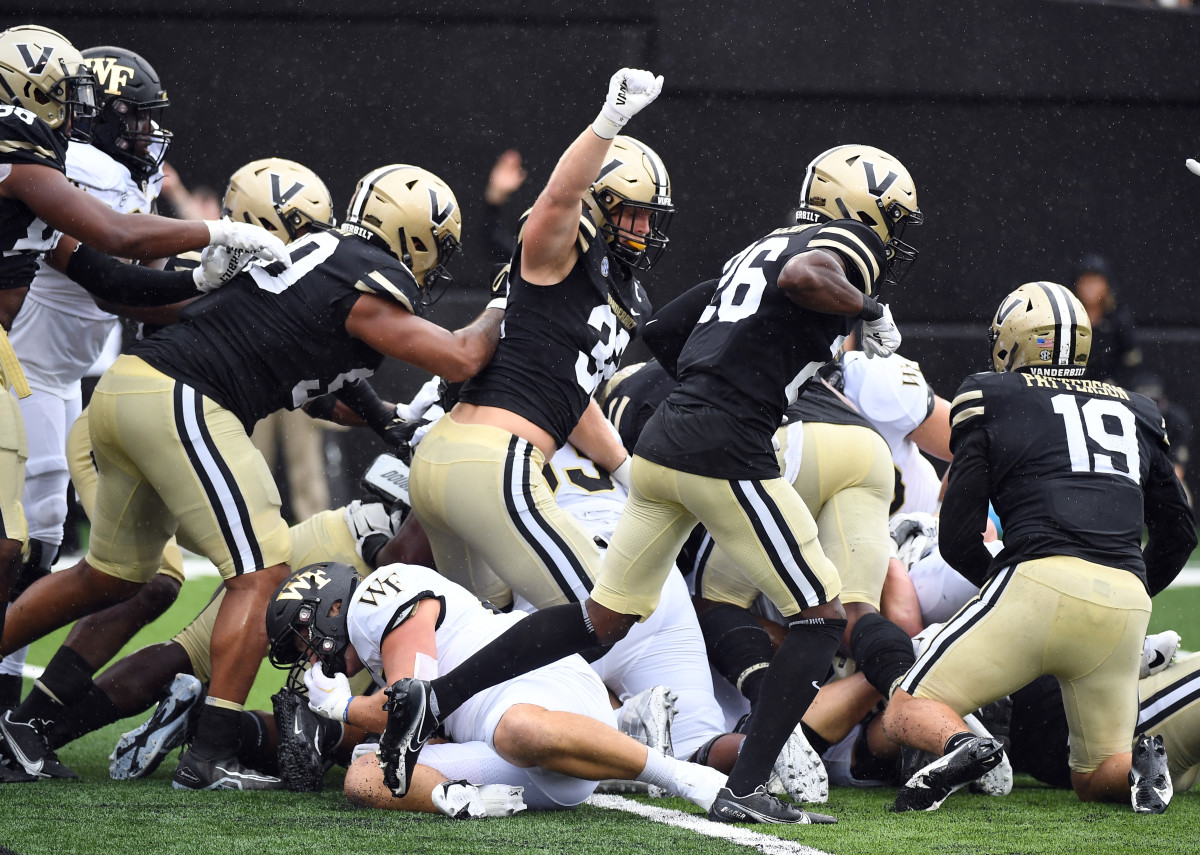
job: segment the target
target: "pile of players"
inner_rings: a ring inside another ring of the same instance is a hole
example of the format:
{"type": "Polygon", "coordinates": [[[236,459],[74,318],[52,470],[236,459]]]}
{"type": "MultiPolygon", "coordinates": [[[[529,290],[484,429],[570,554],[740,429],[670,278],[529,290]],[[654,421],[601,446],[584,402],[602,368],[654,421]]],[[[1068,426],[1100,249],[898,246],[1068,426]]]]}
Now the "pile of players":
{"type": "Polygon", "coordinates": [[[1031,281],[1006,296],[990,323],[993,372],[967,377],[951,402],[933,394],[916,364],[896,354],[902,338],[879,289],[895,294],[918,253],[902,238],[922,220],[913,179],[897,159],[869,145],[839,145],[809,162],[794,220],[733,255],[719,275],[656,309],[639,279],[664,253],[673,203],[664,161],[623,127],[660,95],[663,78],[631,68],[613,75],[599,114],[568,147],[521,224],[514,250],[479,318],[453,333],[420,317],[459,243],[461,220],[453,191],[425,169],[396,163],[367,173],[337,226],[327,190],[309,169],[277,157],[249,164],[231,177],[223,221],[202,225],[111,211],[148,209],[162,183],[165,95],[147,62],[127,49],[99,48],[80,54],[59,33],[27,26],[0,33],[0,75],[5,83],[0,203],[10,207],[3,290],[15,351],[0,362],[22,405],[4,392],[3,594],[13,586],[0,651],[11,675],[20,647],[74,620],[72,632],[24,700],[10,694],[0,725],[0,779],[72,777],[54,751],[80,735],[160,703],[149,720],[123,737],[112,754],[113,777],[143,777],[186,741],[172,784],[178,788],[317,789],[332,762],[347,764],[345,795],[358,805],[476,817],[578,805],[603,781],[684,796],[718,822],[836,822],[804,808],[838,785],[899,787],[894,810],[934,810],[958,788],[1007,794],[1014,769],[1075,790],[1082,800],[1129,801],[1137,812],[1160,813],[1200,767],[1190,658],[1171,664],[1179,636],[1146,637],[1151,598],[1173,580],[1196,544],[1195,526],[1153,401],[1086,376],[1091,327],[1075,296],[1053,282],[1031,281]],[[286,526],[271,475],[247,434],[269,412],[295,407],[346,424],[369,426],[401,453],[383,480],[406,489],[286,526]],[[221,570],[221,593],[173,642],[143,649],[93,677],[135,630],[165,611],[183,580],[174,538],[221,570]],[[75,567],[48,574],[61,532],[68,476],[93,519],[89,552],[75,567]],[[115,314],[143,321],[143,337],[111,364],[81,416],[77,384],[110,334],[115,314]],[[410,405],[382,402],[365,380],[387,356],[422,368],[435,378],[410,405]],[[270,713],[242,708],[259,665],[257,649],[290,674],[270,713]],[[631,337],[641,336],[655,360],[620,368],[631,337]],[[102,255],[170,259],[164,271],[102,255]],[[953,462],[941,480],[926,455],[953,462]]]}

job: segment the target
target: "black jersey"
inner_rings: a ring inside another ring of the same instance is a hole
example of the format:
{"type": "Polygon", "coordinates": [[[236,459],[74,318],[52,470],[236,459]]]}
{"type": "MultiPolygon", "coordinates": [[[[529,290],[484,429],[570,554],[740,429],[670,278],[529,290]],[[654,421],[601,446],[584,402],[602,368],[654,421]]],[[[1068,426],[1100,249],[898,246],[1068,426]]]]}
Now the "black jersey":
{"type": "Polygon", "coordinates": [[[1125,569],[1146,581],[1150,547],[1144,557],[1141,544],[1144,523],[1150,526],[1152,541],[1158,536],[1166,563],[1179,562],[1170,572],[1173,577],[1189,553],[1195,537],[1190,511],[1167,454],[1168,443],[1161,417],[1153,400],[1110,384],[1092,380],[1053,378],[1020,372],[975,374],[963,381],[952,404],[951,448],[954,456],[942,519],[942,555],[972,582],[1012,563],[1050,556],[1073,556],[1098,564],[1125,569]],[[1004,529],[1004,550],[989,562],[979,537],[988,494],[1004,529]]]}
{"type": "Polygon", "coordinates": [[[678,359],[679,384],[648,424],[638,444],[636,453],[662,465],[704,476],[731,479],[779,477],[778,464],[771,440],[786,410],[817,370],[832,358],[854,319],[800,308],[776,283],[783,267],[792,256],[814,249],[830,250],[844,259],[848,279],[862,291],[877,282],[886,264],[882,241],[868,226],[853,220],[836,220],[827,223],[780,229],[752,244],[727,262],[713,297],[689,335],[678,359]]]}
{"type": "Polygon", "coordinates": [[[614,260],[589,217],[582,216],[578,238],[578,261],[564,280],[552,286],[531,285],[521,278],[521,234],[509,273],[507,306],[498,348],[486,368],[463,385],[459,398],[466,403],[502,408],[522,416],[548,432],[561,447],[578,422],[596,389],[613,375],[628,343],[650,311],[646,294],[628,267],[614,260]]]}
{"type": "MultiPolygon", "coordinates": [[[[42,221],[20,199],[0,197],[0,289],[27,287],[36,273],[38,256],[55,247],[59,233],[42,221]]],[[[5,165],[32,164],[46,166],[65,174],[66,144],[56,131],[30,111],[9,105],[0,105],[0,170],[5,170],[2,177],[8,177],[5,165]]]]}
{"type": "Polygon", "coordinates": [[[608,419],[617,429],[623,444],[631,454],[643,429],[657,408],[675,388],[677,382],[654,358],[647,362],[621,369],[610,382],[604,401],[604,411],[608,419]]]}
{"type": "Polygon", "coordinates": [[[275,410],[296,408],[351,381],[370,376],[382,361],[382,355],[346,332],[345,321],[357,299],[367,292],[393,300],[415,314],[419,303],[419,289],[411,272],[394,257],[359,238],[333,231],[317,231],[288,246],[293,266],[254,264],[220,289],[186,306],[178,323],[164,327],[131,348],[132,352],[162,372],[193,387],[236,414],[249,432],[257,421],[275,410]]]}

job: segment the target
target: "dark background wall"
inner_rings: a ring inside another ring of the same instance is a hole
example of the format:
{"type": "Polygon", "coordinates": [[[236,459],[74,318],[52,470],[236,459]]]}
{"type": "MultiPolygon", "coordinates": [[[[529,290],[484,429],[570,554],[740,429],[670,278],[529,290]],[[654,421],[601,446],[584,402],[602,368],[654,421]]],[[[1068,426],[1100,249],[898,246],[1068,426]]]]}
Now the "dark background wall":
{"type": "MultiPolygon", "coordinates": [[[[901,292],[887,295],[905,334],[904,353],[920,360],[936,390],[949,397],[964,373],[986,367],[985,328],[1001,295],[1034,278],[1067,281],[1071,263],[1089,249],[1107,255],[1147,342],[1147,361],[1165,375],[1171,396],[1200,411],[1200,376],[1189,367],[1200,339],[1200,300],[1195,299],[1199,179],[1183,169],[1184,158],[1200,155],[1200,14],[1144,6],[1046,0],[961,5],[863,0],[722,3],[692,0],[527,3],[337,4],[275,0],[241,3],[57,2],[44,13],[0,0],[0,27],[29,21],[58,29],[80,47],[114,43],[140,51],[158,70],[173,101],[167,123],[177,137],[169,159],[187,181],[222,188],[229,173],[249,159],[275,155],[296,159],[322,174],[342,210],[358,177],[384,162],[416,162],[449,181],[464,208],[466,254],[456,270],[461,286],[437,307],[435,319],[450,326],[463,322],[481,305],[488,260],[474,223],[489,169],[502,149],[519,148],[531,176],[512,204],[514,218],[534,198],[564,146],[596,115],[612,72],[624,64],[650,68],[667,78],[662,98],[629,126],[669,164],[677,208],[671,250],[647,280],[656,303],[715,273],[727,257],[777,223],[796,202],[805,164],[818,152],[845,141],[874,144],[901,158],[915,178],[927,225],[910,233],[922,257],[901,292]]],[[[382,391],[403,398],[421,381],[416,373],[392,366],[380,376],[382,391]]],[[[349,470],[380,447],[358,435],[342,444],[349,470]]]]}

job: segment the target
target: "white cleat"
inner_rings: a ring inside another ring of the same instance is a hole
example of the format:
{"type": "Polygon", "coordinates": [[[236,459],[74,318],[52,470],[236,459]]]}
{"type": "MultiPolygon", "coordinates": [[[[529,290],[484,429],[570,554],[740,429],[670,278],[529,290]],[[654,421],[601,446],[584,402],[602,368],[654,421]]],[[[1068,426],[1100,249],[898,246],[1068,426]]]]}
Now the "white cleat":
{"type": "Polygon", "coordinates": [[[1139,677],[1144,678],[1161,672],[1170,666],[1180,646],[1181,640],[1179,634],[1170,630],[1145,637],[1139,677]]]}
{"type": "Polygon", "coordinates": [[[527,808],[523,800],[523,787],[495,784],[478,787],[464,780],[442,782],[434,787],[431,793],[431,800],[439,812],[454,819],[479,819],[511,816],[527,808]]]}
{"type": "Polygon", "coordinates": [[[659,685],[649,688],[627,699],[617,713],[618,729],[653,750],[670,757],[674,756],[671,728],[677,709],[678,696],[668,687],[659,685]]]}
{"type": "Polygon", "coordinates": [[[777,795],[787,794],[797,803],[827,803],[829,795],[829,777],[821,758],[808,742],[803,733],[801,725],[797,725],[777,759],[768,782],[768,791],[777,795]]]}

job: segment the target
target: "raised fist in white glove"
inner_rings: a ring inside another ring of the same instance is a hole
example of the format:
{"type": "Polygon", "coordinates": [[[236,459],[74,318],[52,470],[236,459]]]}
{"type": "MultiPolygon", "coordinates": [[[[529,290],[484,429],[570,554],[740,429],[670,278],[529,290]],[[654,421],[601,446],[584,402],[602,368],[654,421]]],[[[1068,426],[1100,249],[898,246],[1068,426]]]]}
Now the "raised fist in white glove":
{"type": "Polygon", "coordinates": [[[308,691],[308,705],[313,712],[326,718],[339,721],[346,721],[346,714],[353,696],[346,674],[339,673],[329,676],[324,673],[322,665],[319,661],[304,674],[304,683],[308,691]]]}
{"type": "Polygon", "coordinates": [[[605,104],[592,126],[595,133],[603,139],[613,139],[631,118],[656,99],[662,88],[663,78],[645,70],[624,68],[614,74],[610,81],[605,104]]]}
{"type": "Polygon", "coordinates": [[[201,252],[201,264],[193,270],[193,279],[200,293],[208,293],[221,287],[243,269],[252,257],[249,251],[229,248],[221,245],[210,245],[201,252]]]}
{"type": "Polygon", "coordinates": [[[251,224],[221,219],[205,221],[210,233],[210,245],[219,245],[235,250],[244,250],[268,261],[278,261],[283,263],[285,267],[291,267],[291,261],[284,243],[261,227],[251,224]]]}
{"type": "Polygon", "coordinates": [[[862,340],[861,345],[868,358],[889,356],[897,350],[902,340],[900,332],[893,320],[890,308],[886,305],[881,305],[883,315],[876,320],[864,321],[862,328],[862,340]]]}

